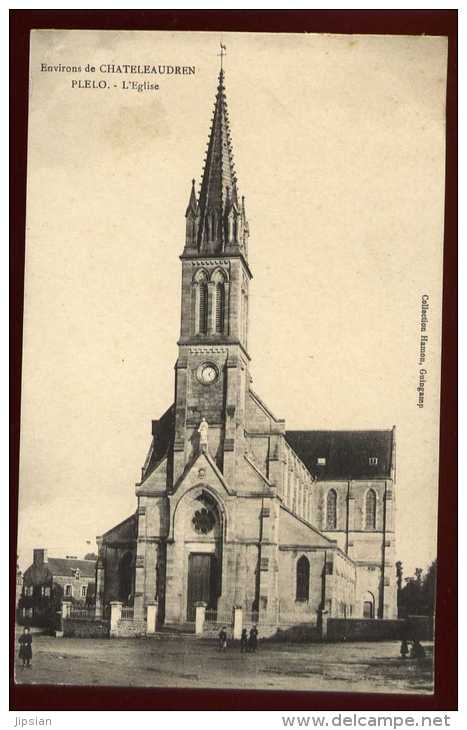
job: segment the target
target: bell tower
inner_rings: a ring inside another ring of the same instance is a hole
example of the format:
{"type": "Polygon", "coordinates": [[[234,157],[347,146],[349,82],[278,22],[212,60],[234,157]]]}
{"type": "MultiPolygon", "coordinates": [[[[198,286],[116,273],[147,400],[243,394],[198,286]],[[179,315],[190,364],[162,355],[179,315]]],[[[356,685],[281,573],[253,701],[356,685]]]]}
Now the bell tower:
{"type": "Polygon", "coordinates": [[[182,264],[181,324],[178,357],[176,365],[174,476],[175,482],[185,467],[197,454],[197,429],[203,417],[209,424],[209,452],[228,481],[234,478],[235,454],[244,438],[245,402],[249,379],[248,330],[249,283],[252,277],[248,262],[248,242],[249,232],[244,199],[239,197],[234,164],[224,81],[225,73],[221,67],[199,194],[193,179],[186,214],[186,234],[184,250],[180,257],[182,264]]]}

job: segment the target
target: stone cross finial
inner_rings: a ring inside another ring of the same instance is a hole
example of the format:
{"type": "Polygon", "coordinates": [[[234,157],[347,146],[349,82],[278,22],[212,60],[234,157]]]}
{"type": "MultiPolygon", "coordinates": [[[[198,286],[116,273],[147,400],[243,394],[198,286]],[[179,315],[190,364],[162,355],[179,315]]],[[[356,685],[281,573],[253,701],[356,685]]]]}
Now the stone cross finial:
{"type": "Polygon", "coordinates": [[[226,46],[221,43],[223,42],[220,42],[220,52],[221,53],[217,54],[220,58],[220,69],[222,72],[223,68],[223,58],[226,54],[226,46]]]}

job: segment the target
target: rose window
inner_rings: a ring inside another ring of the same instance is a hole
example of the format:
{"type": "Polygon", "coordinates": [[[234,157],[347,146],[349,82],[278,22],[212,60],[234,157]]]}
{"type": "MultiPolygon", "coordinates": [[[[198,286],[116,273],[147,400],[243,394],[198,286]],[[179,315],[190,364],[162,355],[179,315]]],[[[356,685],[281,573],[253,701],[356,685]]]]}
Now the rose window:
{"type": "Polygon", "coordinates": [[[192,522],[197,533],[206,534],[210,532],[213,528],[215,524],[215,517],[213,513],[204,507],[203,509],[196,511],[194,516],[192,522]]]}

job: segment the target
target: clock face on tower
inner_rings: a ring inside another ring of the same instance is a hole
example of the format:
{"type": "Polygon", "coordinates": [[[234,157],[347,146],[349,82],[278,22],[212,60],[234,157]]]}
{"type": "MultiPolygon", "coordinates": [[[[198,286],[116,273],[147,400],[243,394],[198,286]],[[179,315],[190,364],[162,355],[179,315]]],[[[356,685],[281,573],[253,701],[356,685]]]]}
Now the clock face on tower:
{"type": "Polygon", "coordinates": [[[218,371],[216,366],[211,363],[205,363],[200,365],[197,371],[197,376],[200,382],[206,385],[212,384],[217,380],[218,376],[218,371]]]}

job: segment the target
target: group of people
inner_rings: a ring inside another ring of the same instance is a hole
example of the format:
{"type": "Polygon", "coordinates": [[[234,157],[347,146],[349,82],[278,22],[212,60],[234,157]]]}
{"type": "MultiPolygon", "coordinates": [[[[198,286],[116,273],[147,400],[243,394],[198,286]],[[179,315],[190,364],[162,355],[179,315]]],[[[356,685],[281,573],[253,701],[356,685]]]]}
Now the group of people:
{"type": "MultiPolygon", "coordinates": [[[[246,627],[242,631],[240,641],[240,649],[241,653],[249,652],[253,653],[257,650],[258,634],[258,630],[255,624],[250,629],[249,635],[246,627]]],[[[224,626],[219,633],[219,651],[226,651],[228,644],[228,639],[226,627],[224,626]]]]}
{"type": "Polygon", "coordinates": [[[406,659],[409,654],[411,659],[412,658],[420,659],[425,657],[425,651],[423,647],[418,639],[414,639],[411,641],[404,639],[401,641],[400,654],[403,659],[406,659]],[[409,643],[411,645],[409,648],[409,643]]]}

